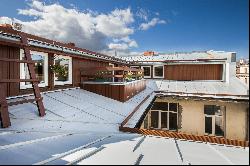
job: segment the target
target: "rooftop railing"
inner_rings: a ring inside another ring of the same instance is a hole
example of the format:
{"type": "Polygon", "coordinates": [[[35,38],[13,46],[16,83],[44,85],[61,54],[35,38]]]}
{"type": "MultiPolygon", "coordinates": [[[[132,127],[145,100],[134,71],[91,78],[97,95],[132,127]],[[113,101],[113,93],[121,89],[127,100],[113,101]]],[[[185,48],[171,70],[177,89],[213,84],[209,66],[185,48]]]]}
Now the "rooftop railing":
{"type": "Polygon", "coordinates": [[[85,81],[104,82],[130,82],[136,80],[140,80],[144,77],[143,70],[144,69],[140,69],[125,67],[85,67],[87,68],[82,68],[80,69],[81,77],[81,82],[85,81]]]}

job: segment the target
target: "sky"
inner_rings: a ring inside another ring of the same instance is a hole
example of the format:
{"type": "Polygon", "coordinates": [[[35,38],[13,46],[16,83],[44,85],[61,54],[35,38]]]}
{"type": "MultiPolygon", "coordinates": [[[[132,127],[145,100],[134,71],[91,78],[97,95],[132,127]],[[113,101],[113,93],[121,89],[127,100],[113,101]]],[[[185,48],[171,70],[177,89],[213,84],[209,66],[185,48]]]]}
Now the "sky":
{"type": "Polygon", "coordinates": [[[42,1],[34,0],[0,0],[0,22],[18,22],[23,24],[23,31],[63,42],[74,42],[77,46],[88,49],[105,53],[109,55],[114,55],[116,50],[118,56],[131,55],[138,55],[145,51],[150,50],[162,53],[169,52],[216,50],[221,51],[235,51],[237,54],[237,58],[247,58],[249,55],[249,0],[46,0],[42,1]]]}

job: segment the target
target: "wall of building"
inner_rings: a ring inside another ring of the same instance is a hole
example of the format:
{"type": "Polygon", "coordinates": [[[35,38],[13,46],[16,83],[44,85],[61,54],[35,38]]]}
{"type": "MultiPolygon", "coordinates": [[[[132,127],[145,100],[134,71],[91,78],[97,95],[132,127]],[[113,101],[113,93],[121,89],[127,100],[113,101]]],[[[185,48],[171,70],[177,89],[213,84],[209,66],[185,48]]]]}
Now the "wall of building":
{"type": "MultiPolygon", "coordinates": [[[[19,73],[20,67],[19,69],[19,64],[15,62],[8,62],[0,61],[0,79],[19,79],[20,77],[19,73]]],[[[19,48],[14,47],[4,46],[0,45],[0,58],[15,59],[19,59],[20,53],[19,48]]],[[[11,83],[5,84],[5,83],[1,85],[3,85],[5,90],[6,90],[5,92],[7,96],[13,96],[17,94],[19,94],[19,83],[11,83]]]]}
{"type": "Polygon", "coordinates": [[[221,64],[182,64],[178,65],[165,65],[164,74],[164,79],[169,80],[178,80],[182,81],[189,80],[222,80],[223,78],[223,65],[221,64]]]}
{"type": "MultiPolygon", "coordinates": [[[[50,68],[48,70],[48,86],[39,88],[41,91],[45,91],[50,90],[63,88],[68,87],[76,87],[80,86],[80,71],[79,69],[83,67],[100,66],[108,66],[109,64],[110,63],[101,61],[82,58],[77,58],[73,57],[72,60],[72,84],[54,86],[54,75],[50,68]]],[[[20,79],[20,64],[15,62],[8,62],[0,61],[0,79],[20,79]]],[[[18,83],[9,83],[7,84],[3,84],[6,90],[6,92],[5,92],[7,96],[15,96],[23,94],[32,93],[32,89],[20,89],[20,84],[18,83]]],[[[1,58],[14,59],[19,59],[20,57],[20,49],[16,47],[12,47],[8,46],[0,45],[0,52],[1,58]]],[[[48,53],[48,66],[53,65],[54,63],[54,56],[55,54],[48,50],[48,52],[44,49],[38,51],[48,53]]],[[[62,55],[66,56],[70,55],[64,54],[62,55]]]]}
{"type": "Polygon", "coordinates": [[[80,81],[81,83],[80,76],[80,70],[81,68],[90,67],[94,67],[109,66],[109,63],[105,62],[96,61],[92,60],[89,60],[77,58],[73,58],[73,85],[76,86],[80,86],[80,81]]]}
{"type": "Polygon", "coordinates": [[[226,137],[230,139],[236,139],[243,140],[247,139],[247,132],[248,124],[247,120],[248,122],[247,116],[248,118],[247,112],[247,108],[249,108],[249,105],[247,104],[241,104],[231,103],[227,103],[226,106],[226,137]]]}
{"type": "Polygon", "coordinates": [[[236,77],[238,77],[241,81],[249,86],[249,65],[247,64],[245,65],[241,65],[237,66],[236,71],[236,77]]]}
{"type": "Polygon", "coordinates": [[[205,122],[204,105],[214,105],[225,106],[226,108],[224,119],[225,131],[224,129],[225,134],[225,138],[231,139],[246,140],[248,139],[248,111],[249,107],[248,103],[224,102],[226,101],[195,101],[190,99],[184,100],[186,99],[175,99],[169,97],[158,99],[155,100],[157,101],[173,103],[179,103],[179,104],[182,108],[181,118],[181,122],[177,122],[182,124],[178,124],[178,131],[184,133],[196,135],[205,135],[205,122]]]}

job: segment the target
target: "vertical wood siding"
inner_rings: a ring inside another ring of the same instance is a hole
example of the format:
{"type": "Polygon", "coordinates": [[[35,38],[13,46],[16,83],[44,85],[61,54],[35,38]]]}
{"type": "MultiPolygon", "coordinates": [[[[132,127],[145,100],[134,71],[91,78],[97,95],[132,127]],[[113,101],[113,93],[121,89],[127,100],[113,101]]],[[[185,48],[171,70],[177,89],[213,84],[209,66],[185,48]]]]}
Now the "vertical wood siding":
{"type": "MultiPolygon", "coordinates": [[[[19,79],[20,77],[19,70],[20,72],[19,63],[13,62],[6,62],[0,61],[0,79],[19,79]]],[[[15,59],[19,59],[20,55],[20,49],[15,47],[4,46],[0,45],[0,57],[2,58],[15,59]]],[[[9,83],[4,85],[6,91],[5,92],[7,96],[14,96],[19,94],[19,83],[9,83]]]]}
{"type": "Polygon", "coordinates": [[[203,64],[195,65],[192,64],[188,65],[165,65],[164,72],[164,78],[168,80],[211,80],[222,80],[223,69],[223,65],[221,64],[203,64]]]}
{"type": "Polygon", "coordinates": [[[73,86],[80,86],[80,81],[81,83],[80,76],[80,69],[86,67],[96,67],[107,66],[110,64],[106,62],[102,62],[91,60],[81,59],[77,58],[73,58],[73,63],[72,61],[73,65],[72,64],[73,68],[73,86]]]}
{"type": "Polygon", "coordinates": [[[123,85],[119,85],[101,84],[103,83],[97,84],[90,84],[86,83],[81,86],[81,88],[91,92],[99,94],[103,96],[111,98],[118,101],[124,102],[130,99],[134,96],[142,91],[146,88],[146,80],[139,80],[141,81],[132,82],[128,84],[123,85]]]}

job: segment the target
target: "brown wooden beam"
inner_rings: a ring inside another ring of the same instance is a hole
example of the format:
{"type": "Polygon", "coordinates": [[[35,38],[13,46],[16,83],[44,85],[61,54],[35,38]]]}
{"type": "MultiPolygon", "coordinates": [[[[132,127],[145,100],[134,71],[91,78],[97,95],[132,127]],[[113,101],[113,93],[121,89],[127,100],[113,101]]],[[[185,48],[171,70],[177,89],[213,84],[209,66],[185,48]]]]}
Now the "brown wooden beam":
{"type": "Polygon", "coordinates": [[[0,79],[0,83],[12,83],[27,82],[39,82],[39,80],[37,79],[0,79]]]}
{"type": "Polygon", "coordinates": [[[23,63],[27,63],[34,64],[36,63],[34,61],[24,60],[14,59],[4,58],[0,58],[0,61],[9,62],[23,63]]]}
{"type": "Polygon", "coordinates": [[[48,67],[49,65],[48,74],[48,79],[49,81],[48,82],[49,90],[53,90],[54,88],[54,74],[51,68],[52,65],[54,65],[54,60],[55,56],[54,55],[56,54],[52,53],[49,53],[48,56],[48,67]]]}
{"type": "Polygon", "coordinates": [[[1,127],[4,128],[8,127],[11,125],[8,109],[8,103],[7,105],[5,90],[3,84],[0,84],[0,115],[1,127]]]}

